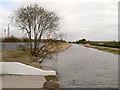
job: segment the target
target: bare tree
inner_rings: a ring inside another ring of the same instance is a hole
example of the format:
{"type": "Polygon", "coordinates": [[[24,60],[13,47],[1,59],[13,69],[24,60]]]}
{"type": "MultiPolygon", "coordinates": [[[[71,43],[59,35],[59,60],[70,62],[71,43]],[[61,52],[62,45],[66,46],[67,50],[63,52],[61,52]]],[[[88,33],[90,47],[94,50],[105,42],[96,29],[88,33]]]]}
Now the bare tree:
{"type": "MultiPolygon", "coordinates": [[[[42,47],[39,47],[40,42],[38,41],[41,40],[42,35],[47,33],[48,34],[55,32],[57,29],[58,31],[58,27],[59,23],[58,25],[59,18],[56,14],[55,12],[51,12],[41,7],[40,7],[36,4],[32,5],[28,5],[27,7],[23,7],[18,9],[13,13],[12,18],[13,22],[15,22],[18,27],[22,30],[25,30],[27,33],[29,37],[30,41],[30,52],[32,56],[34,56],[43,55],[39,53],[42,51],[44,51],[43,48],[44,50],[46,46],[47,48],[47,44],[51,42],[50,41],[49,39],[42,47]]],[[[45,54],[47,53],[42,53],[45,54]]]]}

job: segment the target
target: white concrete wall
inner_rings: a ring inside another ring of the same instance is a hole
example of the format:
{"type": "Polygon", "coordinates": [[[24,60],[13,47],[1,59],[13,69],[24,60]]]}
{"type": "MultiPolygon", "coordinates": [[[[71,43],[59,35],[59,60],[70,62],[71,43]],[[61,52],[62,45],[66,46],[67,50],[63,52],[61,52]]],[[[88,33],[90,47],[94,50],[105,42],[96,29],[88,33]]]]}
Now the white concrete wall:
{"type": "Polygon", "coordinates": [[[2,70],[0,70],[0,74],[14,74],[27,75],[56,75],[56,71],[53,70],[47,71],[40,69],[27,65],[17,62],[0,62],[0,67],[2,64],[2,70]]]}
{"type": "Polygon", "coordinates": [[[3,69],[2,68],[3,66],[1,65],[3,65],[0,61],[0,74],[1,74],[3,69]]]}

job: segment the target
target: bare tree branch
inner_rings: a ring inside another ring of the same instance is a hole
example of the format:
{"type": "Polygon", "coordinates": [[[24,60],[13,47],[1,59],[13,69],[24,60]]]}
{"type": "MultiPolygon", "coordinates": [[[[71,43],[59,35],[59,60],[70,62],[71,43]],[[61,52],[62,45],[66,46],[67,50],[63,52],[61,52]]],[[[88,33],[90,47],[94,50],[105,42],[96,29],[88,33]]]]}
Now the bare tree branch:
{"type": "Polygon", "coordinates": [[[33,4],[29,5],[26,7],[19,8],[18,10],[14,11],[14,13],[12,17],[13,22],[17,23],[16,24],[21,30],[25,30],[27,33],[30,40],[30,43],[31,55],[33,55],[33,56],[38,54],[50,41],[48,39],[48,42],[40,48],[39,45],[40,47],[40,41],[39,41],[44,33],[45,35],[47,31],[49,33],[56,31],[58,29],[58,25],[59,17],[53,12],[51,12],[41,7],[40,8],[37,4],[31,5],[33,4]]]}

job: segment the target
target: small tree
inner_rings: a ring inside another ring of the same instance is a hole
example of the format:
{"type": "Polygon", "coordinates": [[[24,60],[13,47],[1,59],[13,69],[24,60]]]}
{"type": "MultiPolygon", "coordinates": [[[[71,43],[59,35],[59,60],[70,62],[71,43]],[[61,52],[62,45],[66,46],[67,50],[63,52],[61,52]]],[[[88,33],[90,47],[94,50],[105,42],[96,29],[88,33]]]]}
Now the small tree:
{"type": "Polygon", "coordinates": [[[86,44],[86,39],[83,39],[81,40],[83,44],[86,44]]]}
{"type": "Polygon", "coordinates": [[[41,7],[40,7],[36,4],[32,5],[28,5],[27,7],[18,8],[20,9],[16,10],[12,16],[12,19],[21,30],[25,30],[27,32],[30,42],[30,52],[32,56],[36,56],[41,55],[43,54],[40,54],[41,50],[45,49],[46,46],[49,42],[50,44],[50,38],[42,47],[38,47],[40,46],[40,42],[42,35],[48,34],[48,35],[54,32],[58,29],[58,25],[59,17],[54,13],[56,12],[51,12],[41,7]]]}

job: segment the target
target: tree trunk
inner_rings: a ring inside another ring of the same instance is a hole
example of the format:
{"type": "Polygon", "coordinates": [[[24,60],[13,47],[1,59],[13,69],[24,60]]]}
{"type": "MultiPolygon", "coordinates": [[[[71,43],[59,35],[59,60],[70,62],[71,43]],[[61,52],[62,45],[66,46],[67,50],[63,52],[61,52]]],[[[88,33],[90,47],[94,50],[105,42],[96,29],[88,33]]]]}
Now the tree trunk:
{"type": "Polygon", "coordinates": [[[30,41],[30,52],[33,57],[32,46],[32,41],[30,41]]]}

